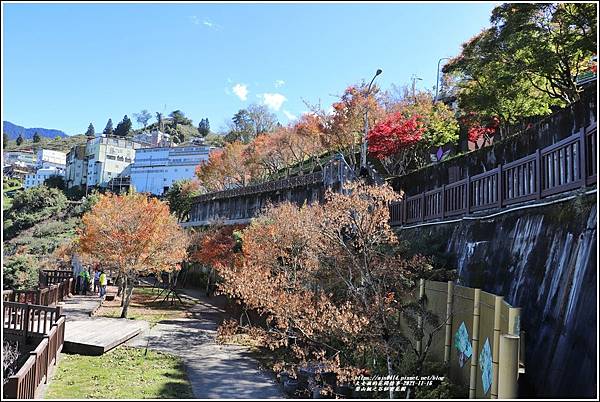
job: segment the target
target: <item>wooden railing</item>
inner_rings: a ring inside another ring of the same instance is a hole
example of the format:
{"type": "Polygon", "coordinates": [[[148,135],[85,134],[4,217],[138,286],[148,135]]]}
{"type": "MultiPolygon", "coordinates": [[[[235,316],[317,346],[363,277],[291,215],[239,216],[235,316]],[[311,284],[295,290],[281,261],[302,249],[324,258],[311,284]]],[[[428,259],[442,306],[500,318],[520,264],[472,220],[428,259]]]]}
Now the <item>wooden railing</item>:
{"type": "Polygon", "coordinates": [[[3,397],[13,399],[31,399],[35,397],[41,383],[48,380],[48,372],[52,364],[56,364],[58,356],[64,345],[65,321],[62,306],[55,306],[59,302],[65,300],[70,294],[73,288],[74,279],[69,271],[47,271],[51,274],[45,277],[52,282],[60,281],[42,289],[25,291],[7,290],[2,292],[3,298],[2,309],[3,335],[5,340],[15,341],[22,345],[37,345],[21,368],[14,375],[10,377],[4,387],[3,397]]]}
{"type": "Polygon", "coordinates": [[[40,273],[40,284],[47,286],[54,284],[58,284],[64,281],[69,278],[73,277],[73,273],[72,270],[42,270],[40,273]]]}
{"type": "Polygon", "coordinates": [[[2,317],[3,323],[3,332],[5,336],[10,336],[11,339],[20,340],[25,343],[31,338],[39,338],[43,337],[62,314],[62,307],[51,307],[33,304],[12,302],[3,302],[3,313],[2,317]]]}
{"type": "MultiPolygon", "coordinates": [[[[30,352],[29,357],[16,374],[9,377],[7,382],[4,386],[3,398],[11,399],[34,399],[39,388],[42,382],[47,383],[50,368],[57,363],[58,356],[62,349],[64,344],[65,316],[60,316],[57,321],[52,323],[49,331],[43,335],[43,338],[34,351],[30,352]]],[[[41,306],[30,306],[33,307],[43,307],[41,306]]]]}
{"type": "Polygon", "coordinates": [[[509,163],[499,165],[493,169],[435,189],[406,197],[402,200],[390,204],[390,224],[395,225],[403,225],[465,215],[478,211],[494,208],[499,208],[526,201],[540,199],[596,183],[597,169],[597,132],[595,123],[590,126],[548,147],[539,150],[535,153],[509,163]]]}
{"type": "Polygon", "coordinates": [[[3,301],[8,302],[27,303],[47,306],[54,305],[58,302],[62,301],[71,294],[73,293],[74,279],[73,277],[64,278],[63,276],[62,282],[53,284],[47,287],[34,290],[7,290],[3,291],[3,301]]]}

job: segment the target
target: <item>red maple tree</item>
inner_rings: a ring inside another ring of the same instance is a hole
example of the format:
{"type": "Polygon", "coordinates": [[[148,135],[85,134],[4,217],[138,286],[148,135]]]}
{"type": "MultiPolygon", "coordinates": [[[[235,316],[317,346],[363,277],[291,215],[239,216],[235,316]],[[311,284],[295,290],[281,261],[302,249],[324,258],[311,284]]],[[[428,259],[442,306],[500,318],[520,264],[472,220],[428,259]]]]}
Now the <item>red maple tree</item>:
{"type": "Polygon", "coordinates": [[[382,159],[396,154],[401,150],[410,147],[422,139],[425,129],[420,115],[416,114],[408,117],[399,112],[390,115],[382,122],[378,124],[369,132],[368,137],[369,152],[377,158],[382,159]]]}

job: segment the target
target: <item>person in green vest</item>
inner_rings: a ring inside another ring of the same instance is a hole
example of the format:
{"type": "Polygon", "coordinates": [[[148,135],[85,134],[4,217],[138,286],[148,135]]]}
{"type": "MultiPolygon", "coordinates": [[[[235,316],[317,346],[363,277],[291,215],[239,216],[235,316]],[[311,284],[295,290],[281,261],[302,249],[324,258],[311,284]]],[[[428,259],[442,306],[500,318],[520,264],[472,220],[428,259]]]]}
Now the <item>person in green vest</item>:
{"type": "Polygon", "coordinates": [[[99,277],[100,293],[100,297],[104,297],[106,294],[107,281],[107,277],[103,270],[102,269],[99,277]]]}
{"type": "Polygon", "coordinates": [[[85,269],[80,273],[81,278],[82,276],[83,295],[87,295],[88,290],[89,288],[90,276],[89,272],[85,269]]]}

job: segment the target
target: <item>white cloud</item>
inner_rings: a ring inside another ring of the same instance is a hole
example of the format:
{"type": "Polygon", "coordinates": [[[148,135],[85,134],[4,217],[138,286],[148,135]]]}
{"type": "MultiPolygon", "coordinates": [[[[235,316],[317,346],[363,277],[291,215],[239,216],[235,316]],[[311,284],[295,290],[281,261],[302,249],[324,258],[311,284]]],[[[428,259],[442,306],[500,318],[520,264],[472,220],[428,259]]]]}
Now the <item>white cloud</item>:
{"type": "Polygon", "coordinates": [[[276,80],[275,83],[275,88],[278,88],[284,85],[285,83],[285,81],[283,80],[276,80]]]}
{"type": "Polygon", "coordinates": [[[271,109],[277,111],[281,108],[282,104],[287,100],[284,95],[277,93],[265,93],[259,96],[262,98],[262,103],[267,106],[271,109]]]}
{"type": "Polygon", "coordinates": [[[289,119],[287,120],[294,120],[298,117],[297,116],[286,110],[283,110],[283,114],[289,119]]]}
{"type": "Polygon", "coordinates": [[[193,15],[189,17],[190,21],[194,24],[197,25],[199,25],[200,21],[197,16],[193,15]]]}
{"type": "Polygon", "coordinates": [[[210,28],[214,27],[214,24],[209,20],[204,20],[203,23],[203,25],[208,26],[206,27],[210,28]]]}
{"type": "Polygon", "coordinates": [[[239,100],[245,101],[247,100],[247,96],[249,92],[247,88],[247,85],[237,83],[239,84],[234,85],[232,88],[233,93],[241,99],[239,100]]]}

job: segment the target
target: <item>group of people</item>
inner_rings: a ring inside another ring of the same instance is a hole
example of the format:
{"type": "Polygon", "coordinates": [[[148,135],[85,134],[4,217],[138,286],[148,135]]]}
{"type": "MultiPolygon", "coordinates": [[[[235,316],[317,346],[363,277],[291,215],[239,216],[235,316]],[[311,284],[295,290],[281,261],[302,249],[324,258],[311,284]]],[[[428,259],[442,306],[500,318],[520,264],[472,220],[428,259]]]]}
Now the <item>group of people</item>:
{"type": "Polygon", "coordinates": [[[94,268],[91,274],[87,269],[83,269],[79,274],[76,285],[76,293],[86,295],[90,292],[93,285],[93,293],[103,298],[106,294],[107,280],[106,274],[103,269],[94,268]]]}

